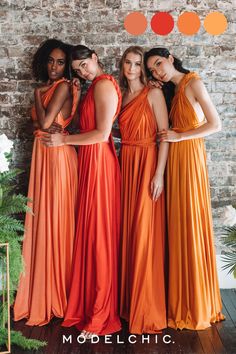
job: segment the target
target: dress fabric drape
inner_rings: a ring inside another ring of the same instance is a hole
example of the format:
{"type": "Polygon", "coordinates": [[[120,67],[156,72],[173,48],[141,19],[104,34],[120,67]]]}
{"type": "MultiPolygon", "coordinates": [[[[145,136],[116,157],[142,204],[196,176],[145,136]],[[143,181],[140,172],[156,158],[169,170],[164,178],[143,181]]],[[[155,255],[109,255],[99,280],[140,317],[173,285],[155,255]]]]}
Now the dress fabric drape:
{"type": "MultiPolygon", "coordinates": [[[[170,144],[169,154],[167,166],[167,203],[168,225],[169,255],[169,284],[168,307],[168,326],[177,329],[185,328],[198,330],[208,328],[211,322],[221,321],[224,317],[221,313],[222,306],[217,275],[214,245],[210,195],[204,143],[202,137],[170,144]]],[[[196,73],[189,73],[184,76],[180,83],[178,91],[173,99],[170,117],[173,129],[178,132],[183,132],[197,128],[200,124],[196,113],[185,94],[185,89],[191,79],[200,79],[196,73]]]]}
{"type": "MultiPolygon", "coordinates": [[[[112,333],[121,329],[118,311],[118,264],[120,233],[120,169],[111,135],[108,142],[80,146],[78,154],[79,175],[78,188],[79,200],[78,205],[77,228],[73,260],[73,269],[68,307],[63,325],[67,327],[74,325],[80,330],[86,330],[101,335],[112,333]]],[[[96,128],[96,116],[94,96],[94,91],[96,83],[101,80],[111,80],[115,87],[119,98],[116,115],[119,111],[121,102],[121,93],[118,85],[112,76],[104,74],[94,79],[81,104],[80,111],[80,127],[81,133],[90,131],[96,128]]]]}
{"type": "Polygon", "coordinates": [[[166,316],[164,270],[165,232],[165,204],[163,191],[157,202],[153,202],[150,191],[151,181],[155,173],[158,160],[157,135],[157,122],[148,101],[148,95],[149,89],[145,87],[138,96],[130,102],[122,109],[119,119],[119,123],[122,140],[121,159],[122,191],[122,255],[121,278],[121,301],[120,310],[121,316],[129,322],[129,331],[136,334],[147,333],[157,333],[166,326],[166,316]]]}
{"type": "MultiPolygon", "coordinates": [[[[19,320],[23,318],[28,318],[27,325],[46,325],[53,316],[64,317],[67,305],[71,272],[74,236],[75,236],[75,213],[77,194],[77,158],[75,149],[71,146],[51,147],[44,146],[40,140],[44,132],[38,128],[35,133],[32,157],[28,193],[28,198],[33,201],[27,205],[32,208],[33,214],[26,213],[25,224],[25,232],[23,244],[23,257],[25,265],[25,271],[21,276],[14,307],[14,320],[19,320]]],[[[60,111],[55,120],[65,129],[72,120],[76,107],[76,92],[74,89],[71,115],[65,120],[60,111]]],[[[58,85],[66,79],[61,79],[53,84],[42,96],[42,102],[45,109],[46,109],[58,85]]],[[[33,106],[32,113],[33,120],[37,120],[35,108],[33,106]]]]}

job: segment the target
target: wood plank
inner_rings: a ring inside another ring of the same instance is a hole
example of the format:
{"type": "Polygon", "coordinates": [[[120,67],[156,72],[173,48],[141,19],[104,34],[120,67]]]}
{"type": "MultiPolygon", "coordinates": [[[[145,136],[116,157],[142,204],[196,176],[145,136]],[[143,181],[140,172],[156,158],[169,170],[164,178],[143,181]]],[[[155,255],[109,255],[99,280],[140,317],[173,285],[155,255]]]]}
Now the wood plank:
{"type": "MultiPolygon", "coordinates": [[[[104,337],[100,337],[99,343],[95,344],[88,342],[81,344],[77,343],[77,338],[79,331],[74,327],[66,328],[61,326],[61,320],[53,319],[50,324],[42,327],[33,327],[25,325],[25,320],[12,323],[12,328],[20,331],[29,338],[34,338],[48,341],[48,345],[36,352],[39,354],[88,354],[92,353],[113,354],[157,354],[227,354],[232,354],[236,353],[236,329],[235,325],[236,319],[236,292],[233,290],[221,290],[223,303],[223,312],[226,316],[226,320],[212,325],[212,327],[202,331],[193,331],[187,330],[177,331],[170,328],[164,330],[163,333],[158,335],[158,343],[155,342],[155,335],[150,335],[150,343],[143,344],[141,341],[141,336],[138,336],[137,343],[133,344],[128,343],[128,337],[129,335],[127,323],[122,322],[122,329],[119,333],[119,338],[126,343],[121,344],[117,344],[117,334],[112,335],[112,344],[108,344],[104,343],[104,337]],[[62,334],[67,335],[71,334],[73,339],[72,344],[68,343],[62,343],[62,334]],[[165,334],[170,335],[173,343],[169,344],[165,344],[162,339],[165,334]]],[[[17,347],[13,347],[12,353],[17,354],[32,354],[32,351],[24,351],[17,347]]]]}
{"type": "Polygon", "coordinates": [[[222,342],[225,348],[227,353],[236,353],[236,330],[233,322],[232,321],[228,311],[223,302],[223,308],[222,310],[227,320],[219,322],[214,325],[218,332],[222,342]]]}
{"type": "Polygon", "coordinates": [[[221,291],[222,297],[222,301],[224,304],[233,323],[236,328],[236,309],[233,303],[229,294],[231,291],[231,289],[222,289],[221,291]]]}

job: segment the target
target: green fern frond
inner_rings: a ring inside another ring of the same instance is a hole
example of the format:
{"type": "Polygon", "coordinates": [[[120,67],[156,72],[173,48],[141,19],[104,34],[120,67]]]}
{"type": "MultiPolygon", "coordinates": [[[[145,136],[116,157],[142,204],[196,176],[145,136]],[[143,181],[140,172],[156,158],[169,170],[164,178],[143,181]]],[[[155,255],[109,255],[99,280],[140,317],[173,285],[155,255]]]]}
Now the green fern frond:
{"type": "Polygon", "coordinates": [[[8,231],[10,232],[15,231],[20,231],[24,232],[24,226],[22,223],[22,221],[16,219],[10,216],[6,215],[0,215],[0,235],[2,230],[5,232],[8,231]]]}
{"type": "Polygon", "coordinates": [[[20,194],[16,195],[15,193],[14,195],[7,197],[9,198],[4,198],[0,207],[0,215],[8,215],[21,213],[26,212],[31,212],[31,207],[30,209],[27,205],[28,198],[20,194]]]}
{"type": "MultiPolygon", "coordinates": [[[[23,336],[21,332],[15,331],[11,331],[11,341],[12,345],[17,345],[21,347],[25,350],[37,350],[46,345],[47,345],[47,342],[34,339],[29,339],[23,336]]],[[[6,345],[8,336],[7,335],[7,330],[4,328],[0,328],[0,346],[2,346],[6,345]]]]}
{"type": "Polygon", "coordinates": [[[16,168],[14,169],[9,169],[8,171],[2,172],[0,174],[0,184],[2,184],[4,185],[6,182],[7,184],[15,179],[18,175],[22,173],[22,170],[16,168]]]}

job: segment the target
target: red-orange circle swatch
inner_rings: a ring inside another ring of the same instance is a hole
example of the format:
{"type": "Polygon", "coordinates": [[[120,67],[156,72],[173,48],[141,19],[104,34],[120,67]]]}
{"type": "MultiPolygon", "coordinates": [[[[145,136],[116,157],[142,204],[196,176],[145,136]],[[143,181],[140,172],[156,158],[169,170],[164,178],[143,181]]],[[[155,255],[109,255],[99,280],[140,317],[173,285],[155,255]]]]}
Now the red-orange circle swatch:
{"type": "Polygon", "coordinates": [[[199,30],[201,25],[199,17],[196,13],[192,12],[184,12],[179,16],[177,24],[179,31],[185,35],[192,35],[196,34],[199,30]]]}
{"type": "Polygon", "coordinates": [[[158,12],[152,17],[151,22],[151,27],[154,33],[158,34],[159,35],[166,35],[170,33],[173,30],[174,26],[174,20],[172,16],[169,13],[165,12],[158,12]]]}
{"type": "Polygon", "coordinates": [[[147,21],[145,15],[139,12],[133,12],[129,14],[128,14],[125,19],[124,22],[124,26],[127,32],[133,35],[139,35],[143,34],[146,30],[147,26],[147,21]]]}

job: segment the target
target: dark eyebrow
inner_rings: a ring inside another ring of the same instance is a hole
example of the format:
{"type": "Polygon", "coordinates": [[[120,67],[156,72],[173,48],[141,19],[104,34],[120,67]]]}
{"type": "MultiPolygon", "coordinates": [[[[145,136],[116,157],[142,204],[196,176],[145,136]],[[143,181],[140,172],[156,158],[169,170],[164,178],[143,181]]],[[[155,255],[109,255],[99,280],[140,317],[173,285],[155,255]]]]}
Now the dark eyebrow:
{"type": "MultiPolygon", "coordinates": [[[[158,58],[154,63],[153,66],[155,66],[159,60],[158,58]]],[[[151,70],[151,68],[148,68],[148,70],[151,70]]]]}
{"type": "Polygon", "coordinates": [[[85,61],[82,60],[80,64],[79,63],[79,68],[85,61]]]}
{"type": "Polygon", "coordinates": [[[65,58],[62,58],[56,59],[53,57],[49,55],[48,59],[51,59],[61,61],[59,60],[64,61],[65,61],[65,58]]]}
{"type": "MultiPolygon", "coordinates": [[[[140,63],[141,65],[141,61],[135,61],[135,63],[140,63]]],[[[131,62],[131,60],[129,59],[124,59],[127,61],[131,62]]]]}

